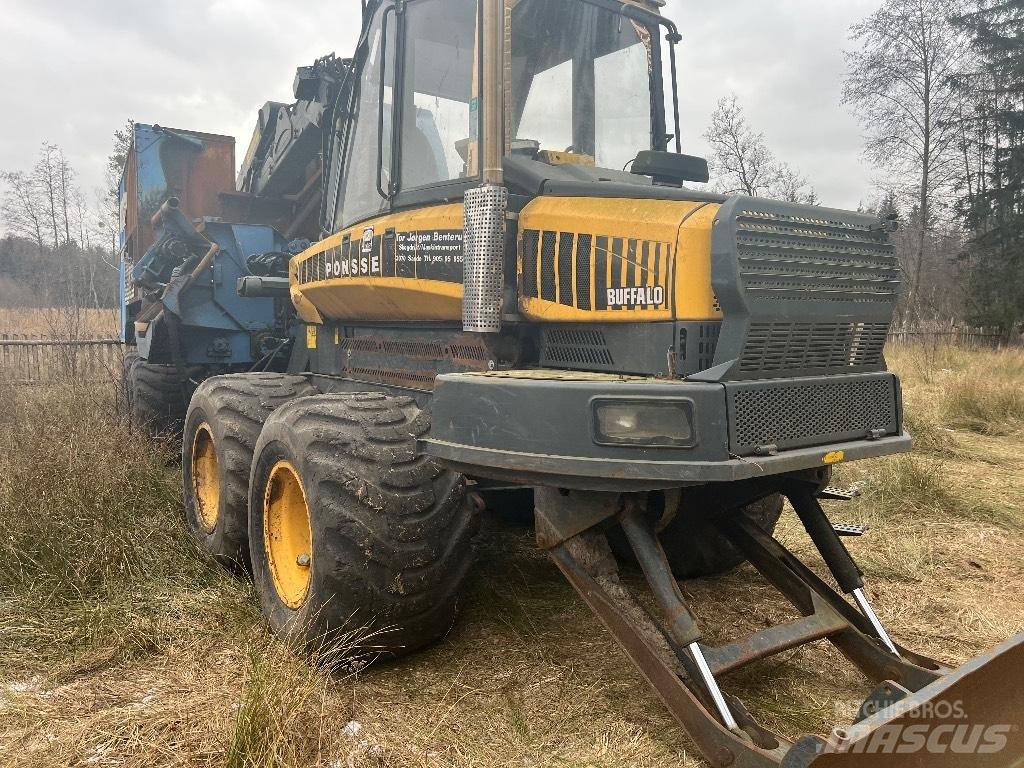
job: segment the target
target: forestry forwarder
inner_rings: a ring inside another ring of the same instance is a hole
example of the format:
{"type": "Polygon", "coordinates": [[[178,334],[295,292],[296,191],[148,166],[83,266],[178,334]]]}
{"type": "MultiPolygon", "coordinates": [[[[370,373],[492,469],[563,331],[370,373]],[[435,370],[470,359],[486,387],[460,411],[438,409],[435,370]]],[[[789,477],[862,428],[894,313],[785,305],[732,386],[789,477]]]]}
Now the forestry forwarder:
{"type": "Polygon", "coordinates": [[[1013,766],[1021,759],[1022,680],[1024,636],[956,671],[895,644],[871,608],[860,572],[833,526],[819,500],[844,496],[828,486],[835,464],[908,451],[898,380],[886,370],[883,351],[900,284],[887,222],[855,213],[693,191],[683,183],[707,181],[707,163],[680,154],[678,102],[663,106],[665,70],[674,96],[676,28],[661,16],[657,0],[368,0],[355,61],[335,100],[323,182],[322,241],[291,260],[288,290],[303,327],[287,373],[222,376],[207,380],[193,396],[184,434],[184,486],[189,521],[199,541],[220,560],[250,568],[273,630],[319,649],[361,627],[374,631],[372,650],[392,657],[439,639],[450,629],[471,559],[476,516],[472,487],[513,484],[535,488],[538,541],[608,628],[713,766],[1013,766]],[[724,687],[729,673],[779,653],[827,638],[875,684],[858,724],[794,744],[765,730],[724,687]],[[716,648],[705,641],[675,578],[718,572],[746,559],[803,617],[716,648]],[[772,537],[784,498],[789,501],[842,591],[835,591],[772,537]],[[639,563],[662,617],[644,610],[618,578],[618,559],[639,563]],[[970,756],[943,734],[965,727],[974,740],[970,756]],[[936,737],[914,748],[921,732],[936,737]]]}

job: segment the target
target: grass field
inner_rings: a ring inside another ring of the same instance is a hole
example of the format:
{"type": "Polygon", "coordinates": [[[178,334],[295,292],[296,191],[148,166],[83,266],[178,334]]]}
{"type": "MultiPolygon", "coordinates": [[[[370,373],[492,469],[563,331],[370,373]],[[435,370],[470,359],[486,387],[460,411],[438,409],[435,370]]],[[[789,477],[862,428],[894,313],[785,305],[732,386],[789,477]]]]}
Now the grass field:
{"type": "MultiPolygon", "coordinates": [[[[552,565],[532,545],[532,533],[522,520],[487,518],[462,619],[445,642],[401,663],[367,669],[358,676],[327,678],[268,639],[247,585],[211,567],[189,542],[179,518],[177,471],[171,449],[155,448],[118,426],[109,393],[70,386],[60,391],[0,390],[0,766],[316,766],[348,768],[580,766],[702,766],[684,735],[552,565]]],[[[915,455],[842,468],[840,483],[861,483],[863,498],[834,508],[836,519],[871,524],[873,533],[851,545],[863,565],[878,610],[899,640],[928,654],[959,663],[1024,628],[1024,393],[1024,354],[915,348],[898,351],[891,361],[904,378],[909,419],[921,447],[915,455]]],[[[790,735],[826,731],[864,697],[865,683],[828,649],[816,646],[785,655],[725,681],[770,726],[790,735]]],[[[778,608],[750,569],[684,586],[713,640],[777,615],[778,608]]],[[[780,534],[799,554],[810,555],[803,537],[787,516],[780,534]]]]}
{"type": "Polygon", "coordinates": [[[116,338],[119,334],[118,330],[119,318],[118,309],[51,308],[31,309],[18,309],[0,308],[0,335],[26,335],[59,338],[116,338]]]}

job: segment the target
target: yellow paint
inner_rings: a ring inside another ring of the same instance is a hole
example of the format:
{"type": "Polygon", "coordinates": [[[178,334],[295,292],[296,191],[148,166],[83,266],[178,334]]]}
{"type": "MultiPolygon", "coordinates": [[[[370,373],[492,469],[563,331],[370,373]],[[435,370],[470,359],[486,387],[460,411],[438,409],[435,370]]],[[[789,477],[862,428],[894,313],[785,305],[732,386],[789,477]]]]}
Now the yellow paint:
{"type": "Polygon", "coordinates": [[[461,321],[463,289],[461,284],[414,278],[363,277],[359,278],[342,278],[308,285],[303,288],[303,293],[325,317],[340,320],[394,321],[461,321]]]}
{"type": "MultiPolygon", "coordinates": [[[[589,274],[594,275],[597,236],[661,244],[662,254],[659,283],[666,289],[666,302],[662,307],[603,310],[581,309],[561,303],[560,294],[555,302],[520,296],[520,312],[529,319],[545,322],[597,322],[628,323],[673,320],[714,320],[723,317],[716,307],[711,281],[711,239],[713,222],[720,206],[700,202],[620,199],[540,197],[528,204],[519,217],[520,240],[517,272],[523,274],[522,232],[528,230],[574,234],[574,245],[582,233],[594,236],[589,274]]],[[[636,287],[655,287],[653,268],[645,274],[638,275],[636,287]]],[[[628,287],[614,284],[610,257],[607,261],[605,280],[609,288],[628,287]]],[[[573,281],[575,285],[579,267],[574,254],[573,263],[573,281]]],[[[536,284],[541,284],[541,264],[538,258],[536,284]]],[[[596,296],[592,285],[590,306],[597,307],[596,296]]]]}
{"type": "Polygon", "coordinates": [[[675,272],[676,320],[687,321],[720,320],[724,315],[716,306],[716,301],[711,281],[711,243],[714,223],[720,208],[716,203],[697,207],[681,225],[675,250],[676,256],[675,272]]]}
{"type": "Polygon", "coordinates": [[[431,321],[452,322],[462,320],[462,284],[411,277],[385,277],[375,276],[343,277],[298,285],[298,266],[334,248],[339,248],[347,238],[359,242],[365,230],[372,227],[378,237],[392,228],[397,237],[404,233],[463,229],[464,207],[462,202],[387,215],[342,231],[316,244],[293,260],[290,270],[293,302],[306,322],[324,323],[324,319],[378,321],[431,321]],[[300,305],[318,316],[316,321],[302,315],[300,305]]]}
{"type": "Polygon", "coordinates": [[[593,167],[597,164],[594,156],[572,152],[565,152],[545,150],[538,153],[537,159],[541,162],[554,166],[565,165],[580,165],[593,167]]]}
{"type": "Polygon", "coordinates": [[[298,316],[304,323],[320,325],[324,324],[324,319],[313,304],[305,297],[299,288],[297,278],[298,256],[290,261],[289,266],[290,293],[292,302],[298,316]]]}
{"type": "MultiPolygon", "coordinates": [[[[711,238],[719,205],[690,201],[539,197],[528,204],[519,217],[520,238],[525,230],[573,235],[573,285],[581,272],[575,253],[579,235],[594,235],[590,271],[592,277],[597,262],[594,253],[598,236],[649,243],[662,249],[658,284],[666,290],[665,304],[655,308],[640,307],[607,310],[583,309],[562,302],[520,296],[520,312],[526,319],[542,322],[597,322],[628,323],[673,320],[697,321],[722,319],[711,284],[711,238]]],[[[463,229],[463,204],[458,203],[387,215],[330,236],[291,261],[292,300],[302,321],[317,326],[329,320],[456,322],[462,320],[462,284],[413,277],[373,276],[340,277],[299,285],[299,267],[350,240],[359,243],[365,230],[372,227],[378,237],[391,229],[397,234],[463,229]]],[[[605,278],[609,288],[655,287],[653,267],[644,274],[637,268],[636,286],[613,285],[611,262],[609,258],[605,278]]],[[[597,307],[596,281],[592,281],[590,307],[597,307]]],[[[521,241],[517,267],[521,280],[523,265],[521,241]]],[[[541,265],[538,258],[536,280],[541,285],[541,265]]]]}
{"type": "Polygon", "coordinates": [[[286,460],[275,465],[270,474],[264,492],[264,544],[268,565],[274,586],[281,601],[292,610],[298,610],[307,599],[311,582],[313,549],[310,515],[302,483],[294,467],[286,460]]]}
{"type": "Polygon", "coordinates": [[[825,455],[823,459],[823,464],[828,465],[833,465],[841,463],[845,460],[845,451],[834,451],[825,455]]]}
{"type": "Polygon", "coordinates": [[[306,329],[306,339],[307,349],[312,350],[317,349],[318,343],[318,337],[317,326],[313,325],[309,325],[306,329]]]}
{"type": "Polygon", "coordinates": [[[197,430],[193,442],[191,462],[191,471],[196,507],[197,520],[204,531],[209,534],[215,531],[219,519],[220,509],[220,484],[219,463],[212,431],[208,424],[202,423],[197,430]]]}

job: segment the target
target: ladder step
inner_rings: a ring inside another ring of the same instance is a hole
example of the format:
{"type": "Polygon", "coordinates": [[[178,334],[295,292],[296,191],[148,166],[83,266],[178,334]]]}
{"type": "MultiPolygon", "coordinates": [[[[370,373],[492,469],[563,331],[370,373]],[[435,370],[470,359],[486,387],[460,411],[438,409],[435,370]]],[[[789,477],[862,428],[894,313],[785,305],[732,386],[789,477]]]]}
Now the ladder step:
{"type": "Polygon", "coordinates": [[[832,486],[825,488],[817,494],[818,499],[838,501],[851,501],[857,498],[861,495],[860,491],[856,488],[844,489],[832,486]]]}
{"type": "Polygon", "coordinates": [[[865,535],[871,529],[866,525],[854,524],[832,523],[833,530],[841,537],[860,537],[865,535]]]}

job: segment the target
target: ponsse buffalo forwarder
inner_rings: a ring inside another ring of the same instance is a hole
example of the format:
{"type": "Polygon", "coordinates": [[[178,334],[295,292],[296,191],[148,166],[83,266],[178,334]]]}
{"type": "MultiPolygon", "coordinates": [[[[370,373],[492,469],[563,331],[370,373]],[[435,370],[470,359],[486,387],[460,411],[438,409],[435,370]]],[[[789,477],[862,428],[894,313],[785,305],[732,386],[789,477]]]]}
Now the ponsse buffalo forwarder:
{"type": "MultiPolygon", "coordinates": [[[[290,298],[293,309],[287,370],[208,377],[194,392],[184,428],[184,486],[188,519],[197,538],[218,560],[250,568],[272,629],[320,649],[360,627],[376,631],[369,652],[394,657],[439,639],[451,628],[470,563],[481,488],[534,488],[538,542],[592,608],[713,766],[1013,766],[1022,759],[1024,697],[1022,636],[956,671],[899,646],[889,637],[868,601],[863,577],[840,537],[861,531],[829,522],[819,500],[845,496],[828,484],[835,464],[908,451],[898,379],[886,370],[883,350],[901,285],[888,222],[859,213],[695,191],[684,184],[708,181],[707,162],[681,154],[675,55],[680,36],[655,0],[368,0],[356,55],[339,66],[322,121],[322,161],[302,192],[319,202],[321,241],[241,287],[246,296],[290,298]],[[758,660],[827,639],[874,684],[859,723],[794,743],[765,730],[727,689],[729,674],[758,660]],[[705,641],[675,579],[719,572],[746,560],[803,616],[716,648],[705,641]],[[785,498],[790,503],[840,587],[835,591],[772,537],[785,498]],[[619,561],[642,568],[652,595],[640,604],[619,579],[619,561]],[[939,735],[969,726],[969,757],[939,735]],[[919,734],[935,734],[936,749],[914,749],[919,734]]],[[[278,350],[276,330],[247,361],[278,350]]],[[[217,255],[190,274],[203,285],[217,255]]]]}

